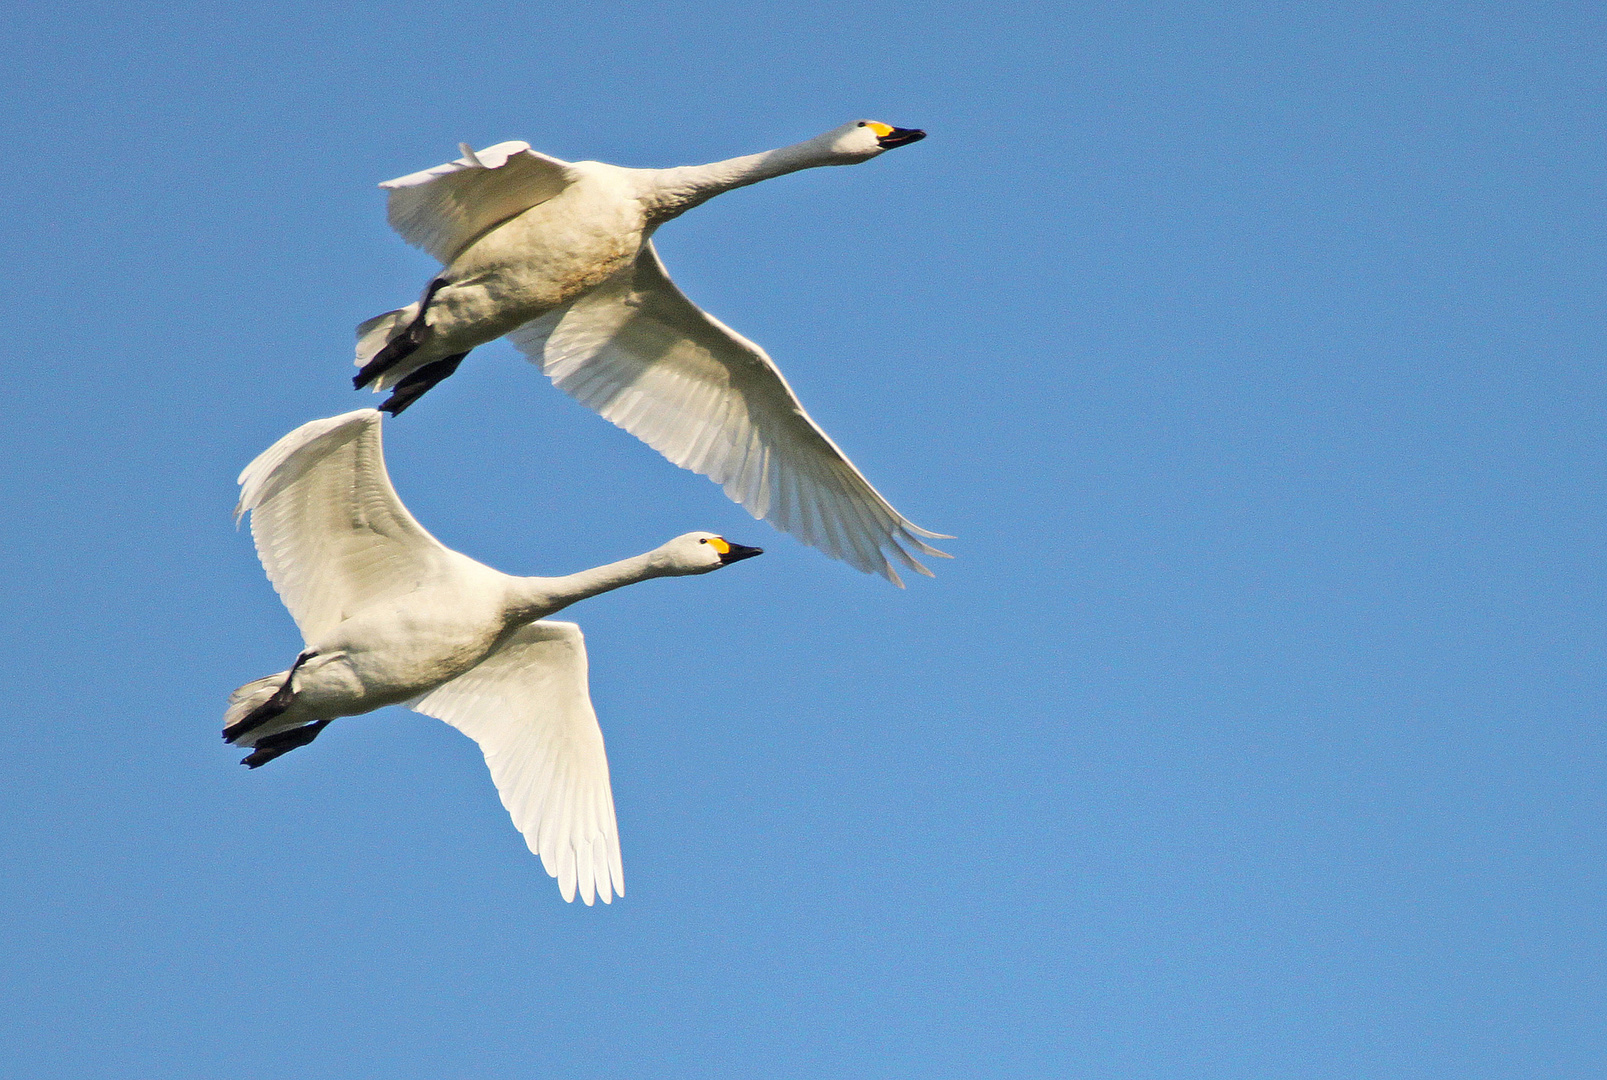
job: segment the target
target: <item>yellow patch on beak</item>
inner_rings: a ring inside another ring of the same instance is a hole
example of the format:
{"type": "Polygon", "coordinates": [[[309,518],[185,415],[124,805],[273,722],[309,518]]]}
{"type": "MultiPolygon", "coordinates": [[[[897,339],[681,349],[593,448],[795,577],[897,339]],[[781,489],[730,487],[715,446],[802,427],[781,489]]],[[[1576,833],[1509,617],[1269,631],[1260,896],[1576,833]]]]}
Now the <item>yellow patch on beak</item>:
{"type": "Polygon", "coordinates": [[[865,124],[880,138],[885,137],[893,132],[894,128],[884,123],[869,121],[865,124]]]}
{"type": "Polygon", "coordinates": [[[727,541],[720,537],[709,537],[706,542],[718,553],[722,555],[729,554],[731,550],[731,545],[727,541]]]}

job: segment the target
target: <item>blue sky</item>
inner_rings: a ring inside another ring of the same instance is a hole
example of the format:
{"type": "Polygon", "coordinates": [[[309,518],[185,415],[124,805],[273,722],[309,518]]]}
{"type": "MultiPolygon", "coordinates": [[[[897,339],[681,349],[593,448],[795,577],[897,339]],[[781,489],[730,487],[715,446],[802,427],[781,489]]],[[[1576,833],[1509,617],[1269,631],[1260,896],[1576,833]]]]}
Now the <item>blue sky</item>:
{"type": "Polygon", "coordinates": [[[131,1078],[719,1077],[1468,1078],[1589,1076],[1603,1072],[1604,753],[1602,676],[1603,15],[1597,5],[889,4],[457,4],[102,5],[67,2],[10,11],[0,54],[11,356],[1,430],[0,749],[0,1045],[14,1075],[131,1078]],[[510,573],[568,572],[707,527],[769,553],[713,577],[651,583],[577,606],[611,761],[630,893],[610,908],[566,905],[505,818],[475,746],[441,723],[395,709],[334,725],[314,746],[252,773],[216,737],[227,691],[287,664],[300,642],[230,514],[239,467],[294,425],[372,402],[349,389],[352,326],[416,296],[434,264],[388,232],[377,182],[507,138],[568,158],[667,167],[793,143],[858,116],[928,129],[930,139],[860,167],[811,171],[720,197],[659,234],[665,263],[692,299],[770,350],[814,414],[905,514],[957,538],[937,577],[899,592],[779,535],[552,388],[505,343],[485,347],[386,434],[393,479],[416,516],[446,543],[510,573]]]}

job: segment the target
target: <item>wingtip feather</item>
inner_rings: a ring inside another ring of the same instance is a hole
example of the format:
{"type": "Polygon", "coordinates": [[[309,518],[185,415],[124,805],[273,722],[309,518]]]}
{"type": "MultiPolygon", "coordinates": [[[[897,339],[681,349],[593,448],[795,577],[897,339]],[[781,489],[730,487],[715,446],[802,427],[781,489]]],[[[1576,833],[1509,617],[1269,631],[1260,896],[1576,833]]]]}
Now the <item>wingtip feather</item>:
{"type": "Polygon", "coordinates": [[[237,478],[241,493],[234,512],[237,525],[245,513],[260,506],[278,490],[277,481],[285,478],[290,467],[297,458],[326,439],[351,427],[378,422],[380,414],[376,409],[368,408],[307,422],[279,439],[244,468],[237,478]]]}

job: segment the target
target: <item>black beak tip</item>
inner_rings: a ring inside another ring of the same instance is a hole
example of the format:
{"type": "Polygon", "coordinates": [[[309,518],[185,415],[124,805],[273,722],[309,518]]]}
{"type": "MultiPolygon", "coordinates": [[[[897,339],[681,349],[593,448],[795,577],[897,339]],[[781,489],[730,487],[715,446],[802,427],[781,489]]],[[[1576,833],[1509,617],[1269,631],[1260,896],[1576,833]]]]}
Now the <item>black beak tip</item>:
{"type": "Polygon", "coordinates": [[[729,544],[730,550],[720,556],[721,565],[728,565],[732,563],[760,555],[764,553],[762,548],[733,544],[729,544]]]}
{"type": "Polygon", "coordinates": [[[895,128],[892,131],[878,139],[878,145],[884,149],[888,149],[920,141],[926,137],[924,130],[895,128]]]}

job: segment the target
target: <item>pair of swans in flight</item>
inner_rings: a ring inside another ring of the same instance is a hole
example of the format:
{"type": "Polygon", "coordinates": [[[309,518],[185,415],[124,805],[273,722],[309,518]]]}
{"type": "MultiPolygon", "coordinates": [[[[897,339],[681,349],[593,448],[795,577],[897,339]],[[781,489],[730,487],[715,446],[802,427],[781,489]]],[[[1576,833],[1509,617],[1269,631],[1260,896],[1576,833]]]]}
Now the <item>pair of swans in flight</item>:
{"type": "MultiPolygon", "coordinates": [[[[902,585],[892,561],[929,575],[908,549],[944,556],[921,539],[943,537],[916,527],[889,505],[805,411],[763,350],[697,308],[671,283],[650,241],[656,227],[721,192],[808,167],[858,163],[925,136],[918,131],[859,120],[794,146],[702,166],[648,170],[552,159],[519,142],[503,143],[386,184],[392,226],[445,264],[417,302],[359,326],[356,385],[392,391],[380,409],[396,416],[454,371],[471,349],[506,334],[564,390],[684,467],[706,474],[751,513],[852,565],[902,585]]],[[[306,641],[290,668],[237,688],[225,716],[224,738],[252,750],[243,762],[253,768],[311,742],[332,720],[399,703],[452,724],[480,744],[505,808],[567,900],[623,895],[622,865],[603,740],[589,699],[585,650],[579,627],[547,618],[578,600],[650,578],[708,573],[762,552],[707,532],[688,533],[640,556],[562,577],[509,577],[441,545],[412,518],[390,484],[383,460],[380,410],[365,409],[306,424],[282,438],[243,470],[237,518],[249,512],[258,555],[306,641]]]]}

